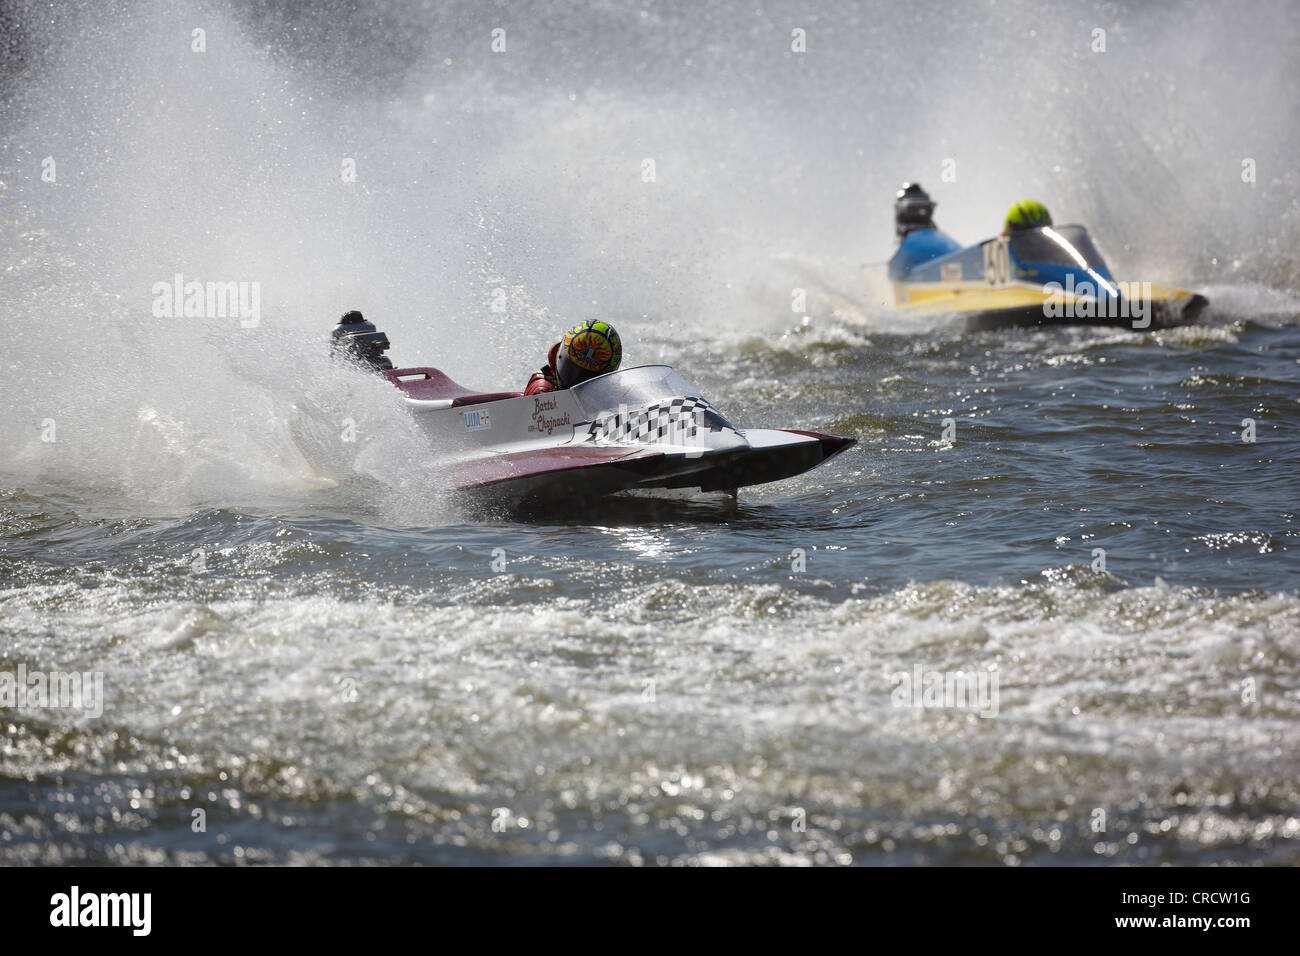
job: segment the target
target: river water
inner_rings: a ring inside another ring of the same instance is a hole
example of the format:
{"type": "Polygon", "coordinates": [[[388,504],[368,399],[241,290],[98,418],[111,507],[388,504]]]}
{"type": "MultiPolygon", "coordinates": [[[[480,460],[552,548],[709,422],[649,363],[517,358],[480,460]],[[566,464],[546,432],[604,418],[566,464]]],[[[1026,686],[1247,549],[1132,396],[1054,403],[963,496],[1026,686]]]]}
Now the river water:
{"type": "Polygon", "coordinates": [[[1283,4],[1247,18],[1170,3],[1137,9],[1064,4],[1048,19],[1012,3],[983,9],[825,7],[814,15],[772,5],[485,8],[380,4],[364,17],[324,3],[277,15],[254,5],[72,5],[49,21],[19,3],[22,39],[5,72],[3,186],[9,347],[0,363],[0,674],[97,674],[103,695],[77,709],[0,703],[0,860],[7,863],[1211,864],[1300,862],[1300,315],[1295,121],[1249,129],[1232,98],[1251,81],[1295,102],[1298,17],[1283,4]],[[442,490],[438,460],[384,383],[327,361],[326,333],[344,308],[362,308],[391,336],[398,364],[437,365],[476,389],[520,388],[563,326],[597,315],[618,325],[627,364],[670,363],[737,425],[815,429],[856,436],[859,444],[816,471],[727,500],[578,502],[573,513],[524,519],[456,507],[442,490]],[[1075,328],[968,333],[944,318],[913,325],[881,306],[877,276],[890,247],[892,189],[909,176],[935,187],[941,224],[971,241],[993,232],[1007,203],[1033,192],[1064,220],[1085,220],[1118,273],[1196,288],[1212,301],[1202,324],[1164,331],[1075,328]],[[262,284],[259,321],[152,315],[151,289],[175,275],[262,284]],[[327,469],[301,454],[292,423],[306,409],[356,426],[327,469]],[[1037,139],[1016,120],[1026,103],[1056,119],[1037,139]],[[1118,137],[1096,137],[1096,121],[1140,114],[1118,137]],[[789,52],[792,28],[807,30],[807,53],[789,52]],[[1107,30],[1108,52],[1090,51],[1093,26],[1107,30]],[[962,93],[932,67],[951,61],[962,93]]]}

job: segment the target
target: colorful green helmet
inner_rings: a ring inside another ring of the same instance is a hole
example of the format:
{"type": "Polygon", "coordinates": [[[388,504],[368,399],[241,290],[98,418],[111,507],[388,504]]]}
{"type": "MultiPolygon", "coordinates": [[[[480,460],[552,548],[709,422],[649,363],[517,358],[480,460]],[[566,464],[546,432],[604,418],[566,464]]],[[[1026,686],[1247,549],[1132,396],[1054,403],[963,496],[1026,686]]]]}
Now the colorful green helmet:
{"type": "Polygon", "coordinates": [[[1005,228],[1008,233],[1052,225],[1052,220],[1049,212],[1043,204],[1035,200],[1021,200],[1012,205],[1007,214],[1005,228]]]}
{"type": "Polygon", "coordinates": [[[588,320],[580,323],[565,333],[557,354],[556,371],[563,387],[568,388],[599,375],[614,371],[618,368],[621,361],[621,342],[618,334],[612,326],[605,322],[588,320]]]}

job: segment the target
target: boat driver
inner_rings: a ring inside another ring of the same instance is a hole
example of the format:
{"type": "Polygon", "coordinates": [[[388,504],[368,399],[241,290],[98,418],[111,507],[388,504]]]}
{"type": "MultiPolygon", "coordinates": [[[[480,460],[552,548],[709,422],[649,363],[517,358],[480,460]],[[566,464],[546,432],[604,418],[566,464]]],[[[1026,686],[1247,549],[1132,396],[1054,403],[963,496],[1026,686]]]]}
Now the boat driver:
{"type": "Polygon", "coordinates": [[[610,324],[598,320],[588,320],[578,324],[564,334],[563,339],[551,347],[548,354],[547,365],[531,375],[523,395],[531,395],[569,388],[598,375],[616,371],[621,361],[621,342],[618,334],[610,324]]]}
{"type": "Polygon", "coordinates": [[[932,230],[936,229],[933,219],[936,204],[918,182],[905,183],[896,195],[895,212],[896,235],[901,239],[918,230],[932,230]]]}
{"type": "Polygon", "coordinates": [[[1013,235],[1018,232],[1033,229],[1052,226],[1052,219],[1046,207],[1040,201],[1029,199],[1016,202],[1010,208],[1006,216],[1004,235],[1013,235]]]}

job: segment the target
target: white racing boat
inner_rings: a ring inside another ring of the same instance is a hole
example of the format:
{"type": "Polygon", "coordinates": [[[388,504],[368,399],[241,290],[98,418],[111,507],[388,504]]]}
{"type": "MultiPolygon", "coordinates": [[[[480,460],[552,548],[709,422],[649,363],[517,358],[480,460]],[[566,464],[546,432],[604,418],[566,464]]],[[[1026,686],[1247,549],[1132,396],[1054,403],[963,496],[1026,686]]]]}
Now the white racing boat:
{"type": "Polygon", "coordinates": [[[526,396],[518,392],[481,393],[457,384],[436,368],[379,369],[403,392],[405,405],[416,417],[440,455],[447,455],[450,484],[456,491],[502,499],[510,503],[560,501],[566,498],[650,489],[697,489],[704,492],[723,491],[784,479],[809,470],[855,443],[855,439],[809,431],[736,428],[669,366],[651,365],[623,369],[599,376],[568,389],[526,396]]]}

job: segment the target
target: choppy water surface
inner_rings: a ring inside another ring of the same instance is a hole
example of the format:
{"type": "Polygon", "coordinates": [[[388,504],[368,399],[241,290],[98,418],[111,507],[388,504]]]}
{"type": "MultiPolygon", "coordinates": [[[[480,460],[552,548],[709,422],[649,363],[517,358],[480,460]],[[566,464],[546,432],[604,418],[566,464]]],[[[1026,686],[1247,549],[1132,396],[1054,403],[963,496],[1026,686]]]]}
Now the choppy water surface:
{"type": "Polygon", "coordinates": [[[2,615],[8,663],[105,673],[103,718],[5,712],[4,853],[8,860],[781,861],[802,862],[1295,861],[1300,610],[1296,584],[1297,330],[1244,323],[1203,332],[1002,334],[980,337],[830,336],[790,351],[752,342],[713,375],[753,383],[736,393],[754,421],[837,427],[863,436],[862,445],[807,477],[744,495],[738,505],[676,504],[661,512],[635,502],[562,523],[454,522],[440,526],[396,526],[304,497],[289,508],[209,508],[173,515],[118,514],[85,492],[5,493],[2,615]],[[896,707],[894,674],[997,669],[997,713],[896,707]],[[1239,440],[1241,416],[1260,422],[1255,445],[1239,440]],[[939,442],[943,416],[959,421],[955,444],[939,442]],[[191,832],[192,809],[207,810],[207,833],[191,832]],[[778,394],[758,384],[777,374],[778,394]]]}
{"type": "MultiPolygon", "coordinates": [[[[858,266],[876,250],[794,252],[786,225],[741,240],[714,198],[718,182],[699,171],[734,142],[674,145],[712,185],[668,187],[668,211],[620,206],[588,169],[588,187],[550,205],[546,174],[503,164],[449,183],[443,218],[405,213],[404,186],[375,181],[369,200],[282,181],[274,168],[250,185],[282,217],[264,225],[236,199],[248,246],[162,218],[170,255],[127,207],[153,196],[163,148],[135,141],[133,157],[105,119],[93,124],[119,152],[56,201],[26,183],[25,158],[44,156],[43,134],[81,142],[74,127],[31,113],[40,90],[12,79],[5,184],[15,201],[2,286],[20,321],[41,333],[0,360],[5,416],[0,470],[0,671],[83,671],[103,674],[102,714],[0,706],[0,862],[790,864],[1300,863],[1300,307],[1274,239],[1194,253],[1173,275],[1206,291],[1214,304],[1204,326],[1144,332],[1064,329],[967,334],[941,323],[915,328],[874,305],[858,266]],[[323,335],[336,312],[380,300],[401,362],[444,365],[474,387],[518,387],[581,298],[595,299],[622,331],[628,363],[668,361],[737,424],[830,430],[861,440],[833,462],[795,480],[743,492],[738,502],[608,502],[528,521],[456,511],[389,389],[322,357],[323,335]],[[159,326],[146,311],[149,281],[262,257],[269,305],[259,338],[217,320],[159,326]],[[600,230],[566,205],[634,216],[659,266],[628,275],[639,305],[614,276],[593,276],[574,261],[599,261],[600,230]],[[402,239],[443,251],[433,270],[485,256],[481,272],[438,299],[406,298],[390,257],[402,239]],[[304,406],[350,414],[363,439],[339,451],[328,477],[294,450],[289,422],[304,406]],[[980,706],[913,706],[899,675],[980,675],[997,692],[980,706]],[[338,212],[347,254],[279,239],[338,212]],[[493,184],[533,205],[504,212],[489,203],[493,184]],[[790,311],[791,287],[811,290],[807,321],[790,311]],[[491,311],[491,290],[506,284],[511,310],[491,311]],[[472,249],[430,237],[440,221],[472,249]],[[305,277],[275,292],[274,276],[299,268],[305,277]],[[750,243],[761,257],[708,258],[750,243]]],[[[175,132],[192,146],[223,110],[263,116],[304,158],[337,153],[327,134],[294,127],[299,110],[256,102],[280,78],[311,112],[335,113],[348,96],[243,39],[230,74],[163,82],[177,104],[201,100],[209,112],[181,121],[175,132]]],[[[589,99],[619,97],[644,119],[706,127],[710,106],[687,96],[718,69],[703,52],[671,90],[611,93],[620,43],[649,61],[683,41],[670,11],[632,12],[627,36],[605,23],[560,79],[589,99]]],[[[382,126],[404,148],[432,130],[455,131],[459,105],[444,112],[425,53],[399,49],[408,58],[382,126]]],[[[529,154],[558,165],[585,149],[594,168],[627,136],[632,176],[646,148],[630,131],[577,115],[555,136],[537,127],[529,154]]],[[[488,130],[459,127],[469,150],[514,142],[493,124],[532,129],[529,67],[505,73],[488,130]]],[[[210,213],[226,161],[193,160],[205,174],[170,200],[210,213]]],[[[795,143],[769,151],[772,169],[741,170],[737,191],[758,190],[809,156],[795,143]]],[[[942,202],[996,211],[1015,181],[974,184],[942,202]]],[[[227,38],[278,36],[287,27],[235,7],[227,38]]],[[[881,29],[901,37],[940,23],[939,14],[890,14],[881,29]]],[[[737,143],[767,128],[762,114],[721,110],[737,143]]],[[[1231,154],[1235,120],[1205,117],[1210,143],[1231,154]]],[[[910,164],[909,149],[881,146],[882,183],[910,164]]],[[[150,125],[148,97],[121,105],[120,121],[150,125]]],[[[888,191],[862,233],[888,238],[888,191]]],[[[543,24],[577,49],[578,21],[543,24]]],[[[1151,174],[1140,163],[1106,170],[1126,183],[1151,174]]],[[[822,16],[871,33],[848,9],[822,16]]],[[[800,200],[838,203],[830,185],[800,200]]],[[[1272,145],[1294,143],[1294,129],[1272,131],[1272,145]]]]}

